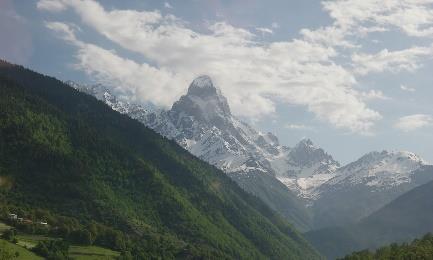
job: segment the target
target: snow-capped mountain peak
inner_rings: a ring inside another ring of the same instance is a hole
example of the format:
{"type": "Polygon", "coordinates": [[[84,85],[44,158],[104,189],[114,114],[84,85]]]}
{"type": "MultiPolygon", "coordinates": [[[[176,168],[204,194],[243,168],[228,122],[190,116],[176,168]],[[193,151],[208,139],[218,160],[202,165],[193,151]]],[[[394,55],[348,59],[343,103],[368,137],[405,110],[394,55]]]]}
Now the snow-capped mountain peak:
{"type": "Polygon", "coordinates": [[[433,176],[430,171],[424,171],[426,166],[426,162],[418,156],[413,153],[404,151],[383,151],[379,152],[371,152],[363,156],[357,160],[345,166],[338,169],[335,173],[335,177],[324,183],[313,192],[316,199],[313,206],[317,216],[318,229],[325,226],[357,221],[384,206],[400,195],[416,187],[432,180],[433,176]]]}
{"type": "Polygon", "coordinates": [[[170,112],[174,117],[188,116],[196,120],[208,123],[224,124],[232,116],[230,110],[227,100],[221,93],[221,92],[214,84],[209,76],[200,76],[192,81],[189,87],[186,95],[182,96],[179,100],[174,103],[170,112]]]}
{"type": "Polygon", "coordinates": [[[158,111],[137,115],[131,113],[134,105],[117,100],[107,89],[100,85],[88,86],[81,85],[71,82],[67,83],[75,88],[92,95],[103,101],[116,110],[139,120],[149,127],[163,135],[178,142],[183,147],[202,159],[211,163],[227,172],[243,173],[252,171],[265,173],[275,176],[295,176],[303,172],[313,173],[328,172],[330,168],[335,168],[335,166],[327,167],[331,164],[337,163],[321,149],[317,147],[308,139],[303,140],[293,149],[280,145],[278,138],[271,133],[262,134],[249,125],[232,115],[227,100],[209,76],[204,75],[198,77],[192,81],[188,88],[187,93],[174,103],[171,109],[167,111],[158,111]]]}
{"type": "Polygon", "coordinates": [[[307,138],[303,138],[295,147],[307,147],[315,149],[316,147],[313,143],[311,139],[307,138]]]}
{"type": "Polygon", "coordinates": [[[358,160],[343,167],[321,148],[317,146],[309,139],[303,139],[292,148],[280,145],[277,137],[270,133],[261,133],[232,115],[227,100],[209,76],[200,76],[193,80],[189,86],[187,93],[174,103],[171,109],[167,111],[162,110],[150,112],[142,106],[119,100],[105,87],[101,85],[86,86],[68,82],[73,87],[94,96],[103,101],[115,110],[128,115],[138,120],[166,137],[174,140],[195,155],[229,173],[264,173],[274,176],[301,197],[313,200],[318,198],[329,190],[340,186],[355,185],[360,183],[367,186],[380,188],[398,185],[411,181],[411,173],[427,163],[415,154],[408,152],[390,152],[386,151],[369,153],[358,160]]]}
{"type": "Polygon", "coordinates": [[[189,86],[187,94],[190,95],[197,95],[199,96],[205,94],[203,95],[212,94],[218,94],[216,93],[220,91],[219,90],[214,84],[212,80],[209,76],[205,75],[201,75],[193,80],[189,86]]]}
{"type": "Polygon", "coordinates": [[[423,165],[428,163],[414,153],[406,151],[388,151],[384,150],[380,152],[377,151],[371,152],[363,156],[355,162],[349,164],[340,170],[345,173],[353,174],[362,170],[367,170],[369,175],[372,175],[378,172],[384,171],[401,172],[405,172],[414,170],[418,168],[423,165]]]}
{"type": "Polygon", "coordinates": [[[289,150],[287,158],[288,158],[285,174],[276,176],[278,179],[301,197],[308,199],[315,199],[315,190],[323,184],[334,177],[335,177],[335,172],[341,165],[321,148],[317,147],[310,139],[302,139],[299,143],[289,150]]]}
{"type": "MultiPolygon", "coordinates": [[[[192,81],[185,95],[175,102],[170,110],[157,110],[128,102],[113,95],[108,88],[101,85],[88,86],[67,82],[72,87],[94,96],[109,105],[112,109],[138,120],[162,135],[173,140],[196,156],[226,172],[246,190],[253,193],[266,201],[272,200],[279,201],[286,197],[287,191],[283,185],[278,186],[278,180],[299,197],[303,198],[314,214],[317,227],[339,224],[364,216],[381,207],[403,192],[429,181],[433,177],[418,170],[428,163],[413,153],[392,151],[372,152],[343,167],[321,148],[317,146],[309,139],[303,139],[292,148],[281,145],[277,137],[271,133],[262,133],[232,115],[227,100],[209,76],[200,76],[192,81]],[[359,202],[368,202],[360,206],[359,202]]],[[[281,212],[288,212],[286,207],[274,206],[281,212]]]]}
{"type": "Polygon", "coordinates": [[[316,147],[310,139],[303,139],[292,149],[291,149],[290,153],[292,160],[292,164],[295,166],[312,166],[318,163],[325,164],[329,164],[327,165],[333,164],[337,167],[339,167],[339,163],[333,159],[330,155],[325,152],[322,148],[316,147]]]}
{"type": "Polygon", "coordinates": [[[380,152],[376,151],[368,153],[356,161],[349,164],[339,169],[338,175],[327,183],[330,185],[335,185],[338,183],[345,183],[345,185],[354,185],[362,183],[368,186],[380,188],[386,188],[392,186],[397,186],[411,181],[411,175],[418,169],[427,164],[427,162],[414,153],[406,151],[387,151],[385,150],[380,152]]]}

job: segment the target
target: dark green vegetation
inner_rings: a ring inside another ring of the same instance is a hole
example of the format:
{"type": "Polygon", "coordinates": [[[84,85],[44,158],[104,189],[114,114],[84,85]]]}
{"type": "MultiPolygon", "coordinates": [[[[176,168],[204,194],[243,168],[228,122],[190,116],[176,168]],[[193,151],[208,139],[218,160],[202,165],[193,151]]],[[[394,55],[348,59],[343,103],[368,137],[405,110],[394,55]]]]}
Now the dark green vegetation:
{"type": "Polygon", "coordinates": [[[46,241],[41,241],[31,250],[34,252],[38,255],[50,260],[70,259],[69,256],[69,245],[66,241],[60,240],[48,240],[46,241]]]}
{"type": "Polygon", "coordinates": [[[12,259],[19,260],[40,260],[44,258],[38,256],[34,253],[29,250],[25,249],[25,248],[7,241],[3,240],[0,239],[0,260],[14,260],[12,259]]]}
{"type": "Polygon", "coordinates": [[[63,250],[59,251],[57,247],[46,246],[42,248],[41,244],[46,244],[53,243],[50,241],[59,241],[59,239],[44,236],[20,234],[17,237],[18,242],[16,244],[5,240],[0,239],[0,260],[6,259],[27,260],[38,260],[44,258],[38,254],[43,254],[45,259],[49,258],[58,260],[67,258],[68,257],[74,260],[96,260],[100,259],[103,260],[118,259],[119,252],[96,246],[91,246],[69,245],[67,252],[63,250]]]}
{"type": "Polygon", "coordinates": [[[69,248],[69,256],[75,260],[103,260],[118,259],[119,253],[108,249],[94,246],[77,246],[71,245],[69,248]]]}
{"type": "Polygon", "coordinates": [[[28,251],[27,253],[49,256],[53,257],[55,259],[63,259],[67,257],[77,260],[90,260],[105,259],[103,260],[118,259],[120,253],[109,249],[97,246],[82,245],[72,244],[68,241],[62,240],[61,238],[51,237],[40,235],[32,235],[20,233],[16,237],[18,241],[16,244],[17,248],[21,250],[19,260],[26,255],[24,251],[28,251]],[[64,245],[64,249],[68,248],[68,250],[62,250],[62,247],[49,245],[56,242],[64,245]]]}
{"type": "MultiPolygon", "coordinates": [[[[221,171],[199,160],[174,143],[161,137],[138,122],[116,112],[94,98],[74,90],[59,81],[1,61],[0,66],[0,181],[1,188],[0,199],[4,212],[17,212],[34,221],[45,220],[54,228],[47,232],[57,232],[57,236],[78,242],[103,246],[120,251],[125,258],[131,256],[139,259],[155,257],[169,258],[267,259],[316,259],[318,255],[293,228],[258,199],[246,193],[221,171]]],[[[36,228],[30,232],[44,232],[36,228]]]]}
{"type": "Polygon", "coordinates": [[[301,232],[310,230],[312,226],[312,218],[311,214],[307,209],[303,201],[300,199],[283,184],[275,178],[267,174],[263,174],[261,171],[256,173],[241,174],[235,173],[230,174],[230,177],[241,187],[248,192],[257,196],[270,207],[279,213],[297,228],[301,232]]]}
{"type": "Polygon", "coordinates": [[[397,244],[395,243],[388,246],[381,247],[373,252],[368,250],[359,251],[351,254],[341,259],[346,260],[376,260],[399,259],[403,260],[416,259],[432,259],[433,255],[433,237],[431,234],[427,234],[421,239],[416,239],[410,243],[397,244]]]}
{"type": "MultiPolygon", "coordinates": [[[[367,248],[373,249],[388,244],[396,242],[400,243],[409,241],[428,232],[433,232],[433,182],[429,182],[414,189],[400,196],[384,207],[355,224],[341,227],[332,227],[309,232],[306,235],[307,239],[324,255],[330,258],[340,257],[351,252],[361,250],[367,248]]],[[[427,166],[421,170],[426,174],[433,174],[433,166],[427,166]]]]}

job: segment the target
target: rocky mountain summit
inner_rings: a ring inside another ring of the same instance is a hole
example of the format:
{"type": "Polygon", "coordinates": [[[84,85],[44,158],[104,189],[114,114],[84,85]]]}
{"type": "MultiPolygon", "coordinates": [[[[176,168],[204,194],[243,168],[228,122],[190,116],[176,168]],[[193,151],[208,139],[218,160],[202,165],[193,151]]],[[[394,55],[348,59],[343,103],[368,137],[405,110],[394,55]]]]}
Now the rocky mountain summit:
{"type": "Polygon", "coordinates": [[[354,207],[361,209],[363,215],[370,213],[404,192],[433,178],[429,175],[421,177],[415,173],[428,163],[411,152],[370,152],[356,161],[343,166],[330,155],[321,148],[314,145],[310,139],[303,139],[293,147],[282,145],[273,133],[263,133],[255,129],[232,114],[227,100],[209,76],[203,75],[193,80],[186,93],[167,110],[150,108],[120,100],[102,85],[82,85],[72,82],[67,82],[70,86],[94,96],[117,111],[138,120],[162,135],[173,140],[196,156],[226,172],[246,190],[255,194],[276,210],[292,219],[304,228],[308,228],[308,210],[321,217],[315,219],[318,227],[332,225],[339,221],[346,222],[358,217],[352,213],[354,207]],[[291,210],[287,211],[287,207],[292,207],[295,212],[291,210]]]}
{"type": "Polygon", "coordinates": [[[138,120],[167,138],[172,139],[198,157],[210,163],[227,172],[246,173],[251,171],[265,173],[280,178],[286,178],[308,177],[319,174],[329,174],[339,167],[339,163],[321,149],[317,147],[308,139],[303,140],[293,148],[281,145],[277,137],[271,133],[261,133],[246,123],[240,120],[231,113],[227,100],[222,94],[221,90],[213,83],[210,77],[205,75],[197,78],[191,83],[186,94],[173,104],[170,110],[163,110],[151,111],[141,106],[118,100],[108,89],[100,85],[89,86],[68,82],[70,86],[90,94],[103,101],[117,111],[128,115],[138,120]]]}

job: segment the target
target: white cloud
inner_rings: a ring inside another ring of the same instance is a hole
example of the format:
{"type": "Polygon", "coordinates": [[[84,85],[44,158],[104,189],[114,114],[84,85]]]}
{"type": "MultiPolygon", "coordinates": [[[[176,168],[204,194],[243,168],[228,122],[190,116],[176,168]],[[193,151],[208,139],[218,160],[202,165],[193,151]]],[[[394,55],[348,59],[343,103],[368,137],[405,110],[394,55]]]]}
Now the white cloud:
{"type": "Polygon", "coordinates": [[[302,124],[286,124],[284,127],[288,129],[295,130],[310,130],[313,129],[309,126],[302,124]]]}
{"type": "Polygon", "coordinates": [[[414,92],[417,90],[414,88],[409,86],[403,85],[401,85],[400,88],[401,90],[409,92],[414,92]]]}
{"type": "MultiPolygon", "coordinates": [[[[385,72],[414,71],[422,65],[422,60],[431,55],[433,48],[416,46],[398,51],[384,49],[377,53],[352,53],[361,49],[358,40],[374,32],[379,33],[396,29],[407,35],[417,37],[433,37],[431,9],[432,0],[412,0],[392,1],[367,0],[363,1],[351,0],[326,1],[322,5],[334,20],[333,24],[315,30],[302,29],[300,38],[288,41],[265,43],[259,41],[253,32],[221,22],[210,25],[207,32],[196,32],[187,27],[187,23],[171,15],[164,16],[159,11],[106,10],[98,3],[92,0],[58,0],[59,8],[52,8],[54,12],[66,7],[75,11],[84,25],[90,27],[113,42],[125,49],[141,54],[148,63],[142,64],[121,57],[114,51],[105,50],[95,45],[84,44],[78,47],[78,53],[86,53],[90,46],[106,56],[105,63],[124,64],[141,69],[132,69],[136,74],[146,67],[164,79],[151,87],[166,94],[161,97],[153,97],[140,82],[144,75],[128,75],[135,81],[125,79],[122,71],[111,71],[110,66],[98,66],[98,60],[89,59],[87,55],[77,55],[79,68],[98,76],[100,80],[111,81],[126,89],[139,100],[149,100],[160,105],[168,106],[182,93],[194,76],[202,74],[210,74],[223,90],[236,114],[256,118],[273,113],[277,102],[283,102],[303,106],[318,118],[328,122],[338,128],[348,129],[353,132],[368,133],[382,115],[366,106],[369,99],[387,99],[381,91],[359,92],[356,78],[372,73],[385,72]],[[346,57],[350,57],[345,63],[340,61],[346,57]],[[342,55],[342,51],[350,53],[342,55]]],[[[257,28],[263,33],[267,33],[280,26],[274,22],[270,28],[257,28]]],[[[46,10],[50,8],[38,7],[55,0],[40,0],[37,7],[46,10]]]]}
{"type": "Polygon", "coordinates": [[[255,29],[260,32],[264,35],[265,34],[273,34],[273,30],[269,28],[262,27],[259,27],[255,28],[255,29]]]}
{"type": "Polygon", "coordinates": [[[79,46],[85,44],[79,41],[78,41],[75,35],[75,32],[76,28],[80,28],[75,25],[58,22],[45,22],[45,26],[50,29],[58,33],[60,37],[69,42],[79,46]]]}
{"type": "Polygon", "coordinates": [[[164,2],[164,7],[170,9],[172,9],[173,8],[171,4],[168,2],[164,2]]]}
{"type": "Polygon", "coordinates": [[[381,28],[397,29],[408,36],[423,37],[433,37],[433,19],[432,0],[365,0],[361,1],[357,0],[336,0],[323,2],[324,9],[329,12],[330,16],[335,20],[335,26],[354,33],[359,32],[359,29],[372,28],[376,27],[381,28]]]}
{"type": "Polygon", "coordinates": [[[300,33],[306,41],[318,44],[322,44],[326,46],[339,47],[350,48],[354,48],[357,46],[345,39],[347,32],[346,30],[339,27],[331,26],[327,27],[322,27],[318,29],[312,30],[305,28],[300,31],[300,33]]]}
{"type": "Polygon", "coordinates": [[[45,22],[46,27],[54,31],[63,39],[79,49],[76,56],[78,62],[74,66],[79,69],[94,77],[100,82],[114,88],[113,90],[118,94],[120,98],[125,98],[132,101],[140,101],[140,97],[146,96],[146,100],[151,100],[158,104],[165,104],[165,98],[168,93],[174,93],[179,96],[182,94],[177,86],[177,82],[182,82],[186,85],[188,82],[166,70],[162,69],[157,69],[145,63],[141,64],[135,62],[131,60],[120,57],[114,50],[107,50],[93,44],[84,43],[76,38],[75,33],[77,26],[73,24],[67,24],[59,22],[45,22]],[[156,89],[155,86],[161,86],[156,89]]]}
{"type": "Polygon", "coordinates": [[[388,71],[395,73],[402,71],[413,71],[419,68],[421,59],[426,57],[430,58],[433,53],[433,47],[414,47],[398,51],[389,51],[386,49],[374,54],[353,54],[352,57],[353,65],[355,73],[362,75],[365,75],[373,72],[378,73],[388,71]]]}
{"type": "MultiPolygon", "coordinates": [[[[365,0],[361,1],[355,0],[336,0],[322,2],[323,7],[334,20],[332,25],[314,30],[306,29],[301,30],[301,35],[307,40],[311,42],[323,44],[332,47],[341,47],[351,51],[360,49],[361,45],[358,42],[365,39],[370,33],[378,33],[396,30],[404,35],[414,37],[433,37],[433,0],[365,0]]],[[[385,49],[375,54],[365,53],[356,53],[351,55],[353,71],[357,76],[364,76],[370,73],[408,71],[412,72],[422,66],[422,60],[427,57],[431,58],[433,52],[432,46],[423,47],[421,46],[416,46],[396,51],[385,49]]]]}
{"type": "Polygon", "coordinates": [[[433,116],[425,114],[415,114],[413,115],[405,116],[398,119],[394,126],[396,128],[405,132],[416,130],[420,128],[433,125],[433,116]]]}
{"type": "Polygon", "coordinates": [[[113,42],[126,49],[141,54],[150,64],[140,64],[121,57],[116,53],[91,44],[78,44],[77,67],[97,77],[102,81],[121,88],[117,90],[125,96],[129,95],[140,100],[153,102],[159,105],[169,106],[183,93],[191,80],[197,75],[210,74],[228,98],[233,111],[238,115],[256,118],[275,112],[276,101],[303,106],[321,120],[328,122],[335,127],[361,133],[369,133],[375,121],[381,119],[381,114],[367,107],[362,94],[354,88],[356,80],[351,72],[333,61],[337,53],[335,49],[324,44],[306,39],[298,39],[266,44],[256,41],[256,36],[250,31],[221,22],[215,23],[208,27],[209,33],[198,33],[186,27],[186,23],[171,15],[164,16],[157,11],[113,10],[108,11],[95,1],[63,1],[78,14],[85,25],[89,26],[113,42]]]}
{"type": "Polygon", "coordinates": [[[48,11],[57,12],[65,10],[66,8],[65,4],[61,1],[53,0],[41,0],[37,2],[37,8],[40,10],[44,10],[48,11]]]}
{"type": "Polygon", "coordinates": [[[384,94],[382,91],[378,90],[370,90],[366,92],[361,92],[361,95],[364,100],[390,100],[391,98],[385,95],[384,94]]]}

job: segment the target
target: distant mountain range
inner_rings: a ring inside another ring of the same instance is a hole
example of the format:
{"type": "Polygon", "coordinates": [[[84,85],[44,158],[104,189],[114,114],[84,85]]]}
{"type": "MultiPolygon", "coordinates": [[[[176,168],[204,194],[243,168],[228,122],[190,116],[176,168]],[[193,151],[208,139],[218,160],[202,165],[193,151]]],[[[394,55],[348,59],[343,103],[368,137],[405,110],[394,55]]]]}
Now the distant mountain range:
{"type": "Polygon", "coordinates": [[[119,100],[106,88],[100,85],[82,85],[72,82],[66,82],[71,86],[96,97],[118,111],[136,119],[166,137],[175,141],[196,156],[223,170],[243,188],[259,197],[269,205],[291,221],[299,229],[305,231],[329,226],[342,225],[355,222],[377,210],[402,194],[433,179],[433,174],[417,174],[418,170],[429,164],[413,153],[401,151],[392,151],[372,152],[347,165],[343,166],[330,155],[307,138],[302,140],[292,148],[281,144],[276,136],[271,133],[262,133],[234,116],[231,112],[227,101],[220,90],[208,76],[201,76],[192,81],[186,94],[173,104],[170,110],[157,110],[119,100]]]}
{"type": "Polygon", "coordinates": [[[433,173],[421,170],[428,166],[426,162],[414,154],[409,152],[391,152],[383,151],[369,153],[356,161],[338,169],[335,173],[335,177],[322,185],[317,189],[317,193],[321,196],[315,201],[314,212],[316,228],[339,225],[343,225],[355,222],[369,215],[390,202],[397,197],[412,189],[433,179],[433,173]]]}
{"type": "MultiPolygon", "coordinates": [[[[368,248],[372,249],[392,243],[399,242],[407,242],[417,237],[420,237],[429,232],[433,232],[433,180],[403,194],[368,216],[355,223],[337,227],[329,227],[308,232],[306,236],[321,253],[331,259],[344,256],[346,254],[368,248]]],[[[418,176],[429,176],[433,174],[433,166],[425,166],[413,173],[418,176]]]]}
{"type": "MultiPolygon", "coordinates": [[[[383,244],[386,243],[406,241],[418,237],[425,234],[426,230],[430,232],[433,231],[433,180],[427,183],[415,188],[400,196],[384,207],[358,222],[363,229],[378,235],[375,239],[370,234],[369,241],[375,241],[374,246],[379,242],[383,244]]],[[[427,166],[417,172],[417,174],[433,174],[433,166],[427,166]]]]}

